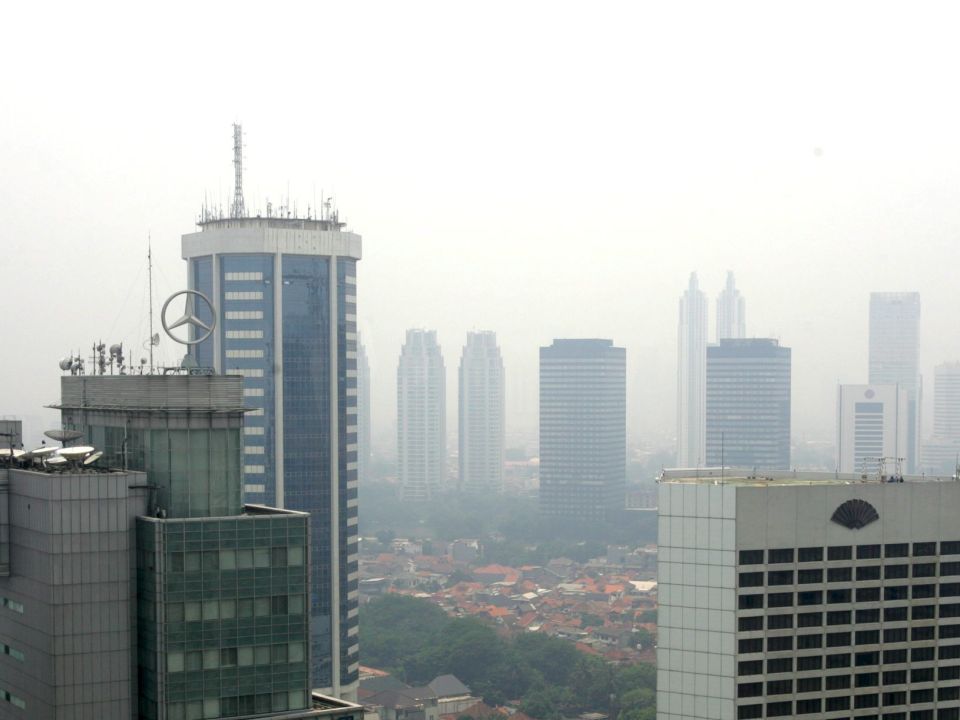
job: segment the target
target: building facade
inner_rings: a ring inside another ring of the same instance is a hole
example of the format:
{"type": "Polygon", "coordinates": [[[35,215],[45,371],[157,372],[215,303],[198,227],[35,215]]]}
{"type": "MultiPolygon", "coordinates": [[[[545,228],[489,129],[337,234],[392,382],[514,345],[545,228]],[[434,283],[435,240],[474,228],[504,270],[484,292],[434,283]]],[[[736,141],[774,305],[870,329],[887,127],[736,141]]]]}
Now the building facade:
{"type": "Polygon", "coordinates": [[[893,469],[904,456],[907,446],[908,413],[906,391],[895,385],[839,385],[838,390],[837,423],[837,470],[843,473],[876,473],[881,462],[893,469]]]}
{"type": "MultiPolygon", "coordinates": [[[[182,255],[188,263],[189,287],[209,298],[218,319],[213,334],[193,347],[192,356],[197,365],[244,377],[244,402],[250,407],[243,431],[244,498],[247,503],[270,505],[311,514],[311,671],[313,686],[340,697],[354,699],[360,662],[357,638],[358,588],[357,483],[358,473],[358,418],[356,296],[356,265],[361,256],[361,237],[346,230],[334,215],[328,219],[284,217],[219,218],[200,221],[200,231],[182,236],[182,255]]],[[[196,305],[197,316],[209,325],[214,317],[201,302],[196,305]]]]}
{"type": "Polygon", "coordinates": [[[745,300],[735,285],[734,273],[728,270],[725,287],[718,296],[716,303],[716,338],[718,342],[722,339],[731,338],[736,339],[746,337],[745,314],[745,300]]]}
{"type": "Polygon", "coordinates": [[[494,332],[468,332],[459,367],[459,430],[458,434],[459,484],[461,491],[470,494],[497,494],[503,491],[505,428],[505,379],[503,362],[494,332]]]}
{"type": "Polygon", "coordinates": [[[954,472],[960,463],[960,389],[960,362],[949,362],[936,366],[934,372],[934,418],[933,435],[923,443],[922,464],[924,471],[937,473],[954,472]]]}
{"type": "Polygon", "coordinates": [[[677,397],[677,451],[676,466],[681,467],[695,467],[705,463],[705,392],[706,354],[708,327],[708,308],[706,295],[700,290],[696,273],[691,273],[688,287],[679,301],[677,397]]]}
{"type": "Polygon", "coordinates": [[[960,717],[960,531],[955,520],[960,508],[960,485],[952,480],[909,477],[903,482],[860,481],[859,475],[775,473],[757,479],[748,471],[708,471],[699,478],[665,475],[660,482],[659,511],[657,697],[657,720],[688,720],[714,718],[874,718],[930,720],[960,717]]]}
{"type": "Polygon", "coordinates": [[[728,465],[764,469],[786,469],[790,466],[791,399],[791,350],[772,339],[725,339],[707,349],[706,365],[706,462],[708,466],[728,465]]]}
{"type": "Polygon", "coordinates": [[[622,510],[625,503],[626,407],[626,354],[624,348],[614,346],[611,340],[595,339],[556,339],[550,346],[540,347],[540,512],[546,517],[582,520],[589,522],[602,520],[622,510]]]}
{"type": "Polygon", "coordinates": [[[920,334],[920,295],[916,292],[873,292],[870,297],[869,324],[869,384],[898,385],[907,392],[908,436],[905,456],[907,470],[912,472],[918,465],[918,445],[920,434],[920,383],[919,360],[920,334]]]}
{"type": "Polygon", "coordinates": [[[371,378],[370,367],[365,347],[358,339],[357,348],[357,380],[358,400],[357,404],[358,428],[358,477],[360,481],[369,480],[370,465],[372,458],[371,430],[372,414],[371,378]]]}
{"type": "Polygon", "coordinates": [[[427,501],[446,485],[447,474],[446,423],[446,376],[444,362],[435,331],[412,329],[406,332],[406,339],[399,358],[397,377],[398,474],[403,499],[410,501],[427,501]]]}

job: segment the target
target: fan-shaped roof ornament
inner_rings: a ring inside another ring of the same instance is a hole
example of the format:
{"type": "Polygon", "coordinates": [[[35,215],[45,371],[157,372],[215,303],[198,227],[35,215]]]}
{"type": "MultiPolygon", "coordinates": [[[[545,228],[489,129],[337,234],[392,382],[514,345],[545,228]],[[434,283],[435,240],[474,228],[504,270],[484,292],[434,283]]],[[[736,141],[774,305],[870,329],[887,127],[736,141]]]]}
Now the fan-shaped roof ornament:
{"type": "Polygon", "coordinates": [[[860,499],[850,499],[838,506],[832,515],[831,520],[852,530],[858,530],[879,519],[879,515],[876,509],[867,501],[860,499]]]}

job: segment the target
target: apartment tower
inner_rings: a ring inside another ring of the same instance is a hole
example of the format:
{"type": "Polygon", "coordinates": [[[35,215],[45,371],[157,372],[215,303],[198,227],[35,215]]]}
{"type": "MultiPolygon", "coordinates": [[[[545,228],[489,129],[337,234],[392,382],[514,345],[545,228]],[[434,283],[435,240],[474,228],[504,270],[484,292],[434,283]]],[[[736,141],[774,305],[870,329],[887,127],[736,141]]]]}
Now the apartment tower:
{"type": "Polygon", "coordinates": [[[503,488],[505,408],[505,379],[503,362],[494,331],[468,332],[459,367],[459,485],[462,492],[469,494],[499,494],[503,488]]]}
{"type": "Polygon", "coordinates": [[[679,303],[677,398],[677,451],[676,466],[681,467],[696,467],[705,463],[705,372],[708,325],[708,308],[706,294],[700,290],[696,273],[691,273],[688,286],[679,303]]]}

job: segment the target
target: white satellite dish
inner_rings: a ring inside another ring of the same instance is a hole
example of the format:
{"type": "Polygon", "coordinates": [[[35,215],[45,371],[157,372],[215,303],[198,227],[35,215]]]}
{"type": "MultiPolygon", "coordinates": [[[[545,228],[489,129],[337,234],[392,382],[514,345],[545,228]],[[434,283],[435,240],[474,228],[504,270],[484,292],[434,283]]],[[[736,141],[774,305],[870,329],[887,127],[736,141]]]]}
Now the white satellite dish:
{"type": "Polygon", "coordinates": [[[61,448],[57,446],[43,446],[38,448],[37,448],[30,451],[30,456],[36,458],[42,458],[58,452],[61,448]]]}
{"type": "Polygon", "coordinates": [[[59,449],[59,456],[72,460],[79,460],[93,452],[94,452],[95,448],[88,446],[76,446],[59,449]]]}
{"type": "Polygon", "coordinates": [[[103,451],[95,451],[87,457],[82,461],[82,466],[86,467],[90,466],[97,462],[103,455],[103,451]]]}
{"type": "Polygon", "coordinates": [[[16,459],[20,458],[26,454],[24,450],[18,449],[13,449],[11,452],[11,448],[0,448],[0,458],[10,457],[12,451],[12,457],[16,459]]]}
{"type": "Polygon", "coordinates": [[[68,458],[57,455],[55,455],[45,460],[45,465],[49,467],[57,467],[65,465],[69,462],[68,458]]]}

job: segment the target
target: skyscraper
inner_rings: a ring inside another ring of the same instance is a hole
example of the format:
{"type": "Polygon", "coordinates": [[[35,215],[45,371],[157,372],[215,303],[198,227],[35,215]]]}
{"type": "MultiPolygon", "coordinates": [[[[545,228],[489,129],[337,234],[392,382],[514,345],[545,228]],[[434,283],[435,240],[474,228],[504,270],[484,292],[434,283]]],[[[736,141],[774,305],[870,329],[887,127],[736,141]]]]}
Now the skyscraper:
{"type": "Polygon", "coordinates": [[[705,460],[705,364],[707,340],[708,314],[706,295],[699,288],[696,273],[691,273],[688,287],[679,301],[677,404],[677,451],[676,466],[681,467],[695,467],[703,464],[705,460]]]}
{"type": "MultiPolygon", "coordinates": [[[[244,400],[255,410],[247,413],[244,440],[244,493],[246,502],[271,505],[310,513],[312,540],[312,674],[314,686],[339,696],[355,698],[360,665],[357,638],[358,576],[357,485],[358,461],[357,386],[356,265],[361,256],[361,236],[346,230],[337,213],[326,208],[320,216],[296,217],[291,208],[273,209],[268,205],[267,215],[219,217],[204,211],[197,232],[182,236],[182,256],[188,263],[188,286],[209,298],[220,320],[209,337],[193,347],[191,356],[198,365],[245,377],[244,400]]],[[[198,301],[194,312],[203,323],[211,324],[211,312],[198,301]]]]}
{"type": "Polygon", "coordinates": [[[397,384],[398,436],[398,472],[403,500],[426,501],[446,485],[447,469],[446,426],[446,405],[445,401],[446,381],[445,367],[435,331],[413,329],[406,331],[406,340],[402,348],[398,366],[397,384]]]}
{"type": "Polygon", "coordinates": [[[370,463],[372,456],[371,433],[371,381],[370,368],[365,347],[358,339],[357,348],[357,378],[358,400],[357,406],[358,428],[358,477],[361,482],[369,480],[370,463]]]}
{"type": "Polygon", "coordinates": [[[591,521],[604,521],[625,506],[626,410],[626,349],[613,346],[612,340],[594,339],[556,339],[552,345],[540,348],[540,509],[543,516],[591,521]]]}
{"type": "Polygon", "coordinates": [[[503,483],[505,412],[505,383],[503,363],[494,331],[468,332],[459,367],[459,481],[462,492],[474,494],[493,494],[502,492],[503,483]]]}
{"type": "MultiPolygon", "coordinates": [[[[879,460],[883,458],[890,460],[903,457],[907,441],[907,402],[906,391],[894,385],[840,385],[838,389],[837,442],[837,470],[846,473],[864,472],[872,474],[877,472],[879,460]]],[[[888,475],[896,474],[897,465],[895,461],[885,468],[888,475]]]]}
{"type": "Polygon", "coordinates": [[[960,361],[936,365],[934,379],[934,420],[933,435],[923,443],[922,461],[923,471],[932,473],[955,472],[960,460],[960,361]]]}
{"type": "Polygon", "coordinates": [[[920,295],[916,292],[875,292],[870,295],[869,344],[869,384],[899,385],[907,392],[908,434],[906,452],[906,469],[912,472],[918,463],[920,377],[919,370],[920,295]]]}
{"type": "Polygon", "coordinates": [[[763,469],[786,469],[790,467],[791,414],[791,350],[772,339],[725,339],[707,349],[706,364],[706,465],[712,466],[724,465],[763,469]]]}
{"type": "Polygon", "coordinates": [[[860,481],[859,474],[772,472],[756,478],[750,468],[740,472],[712,470],[695,477],[666,470],[659,483],[657,707],[658,720],[729,718],[960,718],[960,575],[960,483],[907,477],[905,482],[860,481]]]}
{"type": "Polygon", "coordinates": [[[716,337],[717,341],[728,338],[744,338],[746,334],[745,327],[745,300],[735,286],[734,273],[728,270],[725,289],[718,295],[716,303],[716,337]]]}

